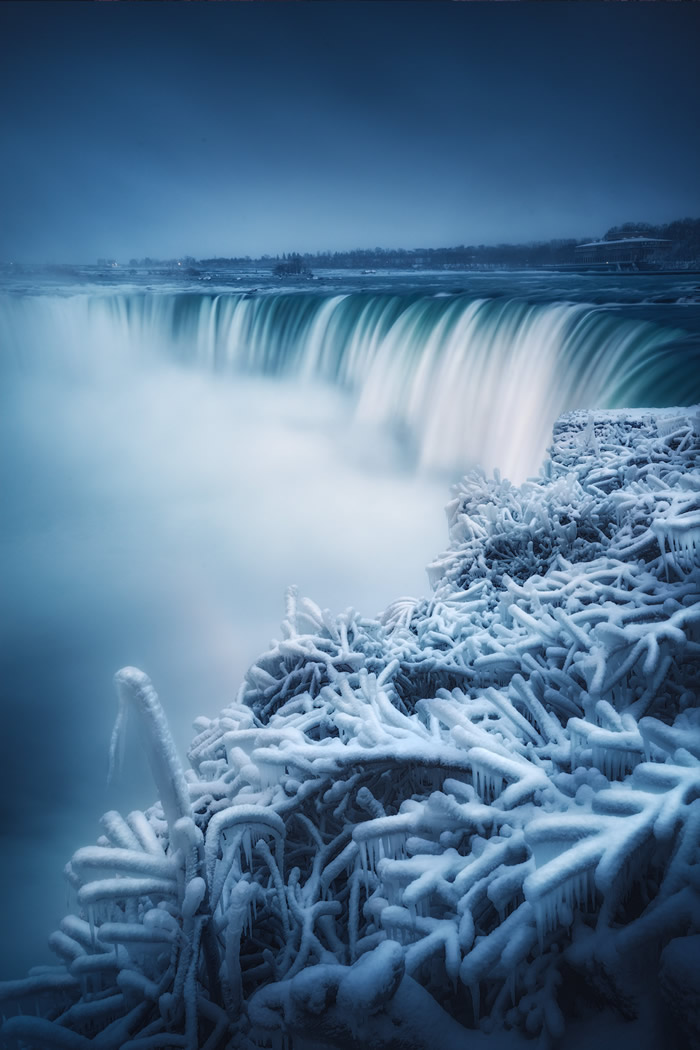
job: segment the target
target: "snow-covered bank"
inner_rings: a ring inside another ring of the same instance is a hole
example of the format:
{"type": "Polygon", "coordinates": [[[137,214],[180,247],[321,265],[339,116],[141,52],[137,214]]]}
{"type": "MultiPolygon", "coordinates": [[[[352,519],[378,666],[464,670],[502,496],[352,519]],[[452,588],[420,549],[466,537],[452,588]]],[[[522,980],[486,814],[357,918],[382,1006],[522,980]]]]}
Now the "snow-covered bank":
{"type": "Polygon", "coordinates": [[[7,1012],[23,1007],[2,1029],[7,1046],[84,1048],[223,1047],[475,1047],[558,1046],[584,1027],[600,1050],[633,1036],[637,1046],[696,1046],[700,1035],[698,970],[692,966],[700,931],[700,573],[700,417],[697,409],[570,414],[557,421],[551,455],[539,478],[520,487],[476,472],[462,480],[448,508],[451,546],[429,569],[433,592],[426,600],[400,599],[377,622],[351,612],[334,619],[291,590],[282,635],[249,671],[236,701],[213,720],[200,719],[183,774],[155,693],[139,671],[120,672],[121,711],[138,717],[162,800],[145,813],[106,814],[98,844],[78,851],[67,869],[76,907],[50,941],[63,964],[0,987],[7,1012]]]}

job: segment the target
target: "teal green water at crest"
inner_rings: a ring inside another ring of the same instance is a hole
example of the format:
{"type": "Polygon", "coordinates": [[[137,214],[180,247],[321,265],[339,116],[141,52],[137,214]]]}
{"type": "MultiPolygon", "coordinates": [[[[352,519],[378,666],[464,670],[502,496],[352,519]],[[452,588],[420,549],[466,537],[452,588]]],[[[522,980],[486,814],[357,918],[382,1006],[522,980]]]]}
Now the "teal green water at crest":
{"type": "Polygon", "coordinates": [[[475,299],[467,297],[352,293],[332,296],[297,293],[203,295],[194,293],[121,294],[5,298],[3,306],[4,344],[25,367],[91,369],[166,360],[218,372],[267,376],[296,382],[322,382],[341,388],[354,401],[357,422],[391,426],[406,440],[420,469],[453,472],[478,464],[518,480],[536,471],[548,444],[554,419],[564,411],[579,408],[639,407],[700,402],[700,351],[683,332],[620,317],[617,313],[585,304],[560,303],[534,304],[518,299],[475,299]]]}

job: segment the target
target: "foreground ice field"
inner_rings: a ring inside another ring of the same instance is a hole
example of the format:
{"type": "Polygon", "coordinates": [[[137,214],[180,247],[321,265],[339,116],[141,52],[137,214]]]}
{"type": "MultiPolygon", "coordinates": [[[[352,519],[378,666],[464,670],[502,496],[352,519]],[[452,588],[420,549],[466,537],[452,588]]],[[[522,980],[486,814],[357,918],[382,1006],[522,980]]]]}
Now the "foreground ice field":
{"type": "Polygon", "coordinates": [[[118,673],[119,714],[111,758],[117,765],[124,718],[137,720],[160,800],[143,812],[105,814],[98,844],[78,850],[67,869],[74,907],[49,942],[62,963],[0,986],[6,1019],[1,1036],[6,1047],[120,1050],[277,1047],[484,1048],[583,1046],[695,1047],[700,1042],[700,603],[700,413],[685,408],[568,414],[556,423],[552,451],[538,479],[519,486],[474,472],[458,485],[448,509],[451,546],[428,570],[434,593],[427,600],[399,599],[376,621],[349,613],[334,619],[290,589],[282,636],[249,670],[236,701],[214,719],[201,718],[183,770],[152,684],[135,668],[118,673]]]}

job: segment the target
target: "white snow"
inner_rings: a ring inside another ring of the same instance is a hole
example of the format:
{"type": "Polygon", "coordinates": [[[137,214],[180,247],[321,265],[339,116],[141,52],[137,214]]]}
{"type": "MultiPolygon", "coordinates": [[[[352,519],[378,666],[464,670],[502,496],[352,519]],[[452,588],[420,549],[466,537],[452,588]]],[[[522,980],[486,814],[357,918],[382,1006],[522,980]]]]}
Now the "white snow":
{"type": "Polygon", "coordinates": [[[130,705],[140,718],[160,800],[144,813],[104,815],[100,843],[77,851],[68,870],[79,914],[67,916],[50,940],[62,967],[0,986],[10,1017],[3,1032],[24,1046],[109,1049],[164,1046],[210,1049],[359,1044],[380,1047],[505,1047],[577,1044],[577,1030],[590,1032],[588,987],[616,1013],[616,1045],[667,1016],[669,1046],[678,1030],[696,1039],[700,998],[693,968],[700,931],[700,575],[700,483],[697,410],[574,413],[558,420],[550,459],[539,476],[518,487],[476,471],[462,480],[448,508],[451,547],[430,566],[431,595],[397,600],[378,621],[350,612],[334,618],[290,589],[282,637],[250,669],[235,701],[216,718],[199,718],[185,775],[152,684],[133,668],[117,675],[123,711],[130,705]]]}

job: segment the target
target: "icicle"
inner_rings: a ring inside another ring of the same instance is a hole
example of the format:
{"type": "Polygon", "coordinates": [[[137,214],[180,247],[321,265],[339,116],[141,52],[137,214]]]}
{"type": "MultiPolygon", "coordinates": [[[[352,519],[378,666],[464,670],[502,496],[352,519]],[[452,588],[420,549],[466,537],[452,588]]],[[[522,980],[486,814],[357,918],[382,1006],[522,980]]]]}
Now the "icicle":
{"type": "Polygon", "coordinates": [[[143,741],[149,758],[153,775],[167,821],[171,828],[181,816],[191,816],[191,806],[188,787],[183,775],[182,768],[160,701],[148,677],[136,668],[124,668],[116,674],[115,679],[121,706],[131,703],[138,714],[144,731],[143,741]]]}
{"type": "Polygon", "coordinates": [[[124,697],[120,697],[117,716],[110,740],[109,753],[108,784],[112,782],[115,776],[122,771],[123,766],[126,730],[128,715],[128,706],[124,697]]]}
{"type": "Polygon", "coordinates": [[[87,913],[90,931],[90,938],[93,949],[95,948],[97,943],[95,917],[95,907],[94,903],[87,904],[87,913]]]}
{"type": "Polygon", "coordinates": [[[479,983],[476,982],[469,985],[471,997],[475,1024],[477,1025],[480,1018],[480,990],[479,983]]]}

